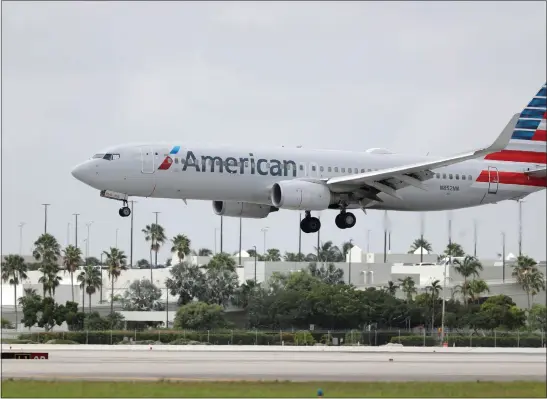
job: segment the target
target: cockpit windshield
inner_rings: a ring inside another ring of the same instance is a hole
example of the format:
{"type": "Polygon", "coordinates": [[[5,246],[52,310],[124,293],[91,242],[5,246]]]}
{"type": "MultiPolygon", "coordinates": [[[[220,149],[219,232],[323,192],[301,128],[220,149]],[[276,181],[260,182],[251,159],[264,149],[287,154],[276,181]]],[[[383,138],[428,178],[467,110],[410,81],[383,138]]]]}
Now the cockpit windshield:
{"type": "Polygon", "coordinates": [[[116,154],[108,153],[106,154],[102,153],[98,153],[100,154],[96,154],[91,158],[94,159],[100,159],[111,160],[115,160],[120,158],[120,154],[116,154]]]}

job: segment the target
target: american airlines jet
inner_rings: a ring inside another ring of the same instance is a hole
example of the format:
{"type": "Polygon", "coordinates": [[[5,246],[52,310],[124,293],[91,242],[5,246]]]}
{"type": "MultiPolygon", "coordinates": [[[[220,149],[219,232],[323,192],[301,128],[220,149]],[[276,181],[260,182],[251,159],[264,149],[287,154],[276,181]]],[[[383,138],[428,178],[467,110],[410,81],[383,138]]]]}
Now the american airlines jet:
{"type": "Polygon", "coordinates": [[[302,148],[206,145],[196,145],[185,142],[126,144],[105,149],[73,169],[72,174],[75,178],[100,191],[100,196],[124,202],[118,214],[126,218],[131,212],[127,205],[129,197],[141,197],[212,201],[213,210],[217,215],[248,218],[263,218],[280,209],[306,211],[300,227],[305,234],[319,232],[321,221],[310,212],[331,209],[340,210],[334,221],[340,229],[352,228],[356,223],[356,217],[350,210],[359,209],[414,211],[436,211],[457,209],[495,203],[505,200],[518,200],[547,186],[546,161],[546,85],[542,86],[521,113],[513,116],[496,140],[488,147],[448,157],[434,157],[396,154],[377,148],[364,151],[323,150],[302,148]]]}

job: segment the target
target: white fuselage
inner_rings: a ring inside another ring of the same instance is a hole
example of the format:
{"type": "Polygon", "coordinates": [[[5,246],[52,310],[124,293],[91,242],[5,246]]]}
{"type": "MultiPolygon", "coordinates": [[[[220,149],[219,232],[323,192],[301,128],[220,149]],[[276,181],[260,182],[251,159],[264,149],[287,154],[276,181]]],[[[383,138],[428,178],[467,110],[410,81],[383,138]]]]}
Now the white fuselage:
{"type": "MultiPolygon", "coordinates": [[[[73,172],[75,177],[98,190],[109,190],[133,196],[178,199],[218,201],[236,201],[260,204],[271,204],[271,189],[273,184],[281,181],[295,179],[324,179],[428,161],[435,158],[430,157],[395,154],[297,148],[262,148],[229,147],[210,145],[182,146],[174,153],[178,144],[153,143],[118,146],[107,149],[102,154],[113,154],[112,159],[92,158],[77,167],[73,172]],[[161,164],[171,166],[162,169],[161,164]],[[173,162],[165,161],[168,156],[173,162]]],[[[405,211],[437,211],[470,207],[523,197],[531,193],[545,188],[544,183],[528,184],[510,175],[521,175],[531,164],[499,162],[480,159],[467,161],[434,170],[436,176],[423,182],[423,189],[410,186],[400,189],[398,198],[382,193],[377,196],[384,202],[375,202],[368,208],[405,211]]],[[[349,208],[360,207],[354,203],[349,208]]]]}

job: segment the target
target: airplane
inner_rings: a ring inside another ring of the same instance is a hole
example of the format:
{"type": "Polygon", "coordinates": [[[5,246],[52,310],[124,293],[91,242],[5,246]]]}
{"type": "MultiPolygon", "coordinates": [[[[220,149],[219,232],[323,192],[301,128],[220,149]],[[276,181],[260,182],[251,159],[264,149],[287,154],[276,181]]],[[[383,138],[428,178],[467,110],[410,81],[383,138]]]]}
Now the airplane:
{"type": "Polygon", "coordinates": [[[300,227],[304,233],[317,233],[321,227],[320,219],[312,216],[311,211],[340,210],[334,221],[339,229],[353,228],[357,217],[349,210],[360,209],[366,214],[366,210],[427,211],[451,210],[497,203],[506,200],[518,200],[547,187],[546,120],[547,111],[546,88],[545,83],[523,110],[513,116],[491,146],[447,157],[396,154],[381,148],[358,151],[276,147],[236,146],[161,142],[125,144],[104,149],[73,169],[71,174],[78,180],[100,191],[100,196],[124,202],[118,214],[124,218],[132,214],[128,204],[129,197],[165,198],[170,199],[211,201],[214,213],[220,216],[261,219],[281,209],[305,211],[300,227]]]}

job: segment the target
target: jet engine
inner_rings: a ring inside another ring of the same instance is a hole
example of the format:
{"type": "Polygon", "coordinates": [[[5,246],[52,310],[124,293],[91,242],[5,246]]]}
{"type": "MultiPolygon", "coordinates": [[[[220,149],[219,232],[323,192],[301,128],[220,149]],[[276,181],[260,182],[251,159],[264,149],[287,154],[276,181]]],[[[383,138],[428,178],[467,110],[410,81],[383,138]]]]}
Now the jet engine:
{"type": "Polygon", "coordinates": [[[318,211],[327,209],[331,204],[335,203],[335,196],[325,184],[298,180],[286,180],[273,184],[271,191],[271,198],[274,206],[282,209],[318,211]]]}
{"type": "Polygon", "coordinates": [[[252,203],[231,201],[213,201],[213,209],[215,214],[221,216],[234,217],[253,218],[258,219],[267,217],[272,212],[278,211],[278,209],[269,205],[265,205],[252,203]]]}

